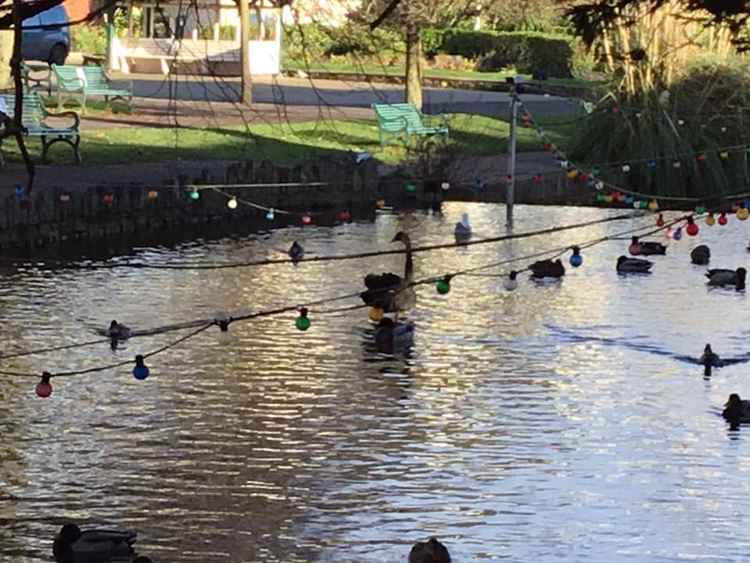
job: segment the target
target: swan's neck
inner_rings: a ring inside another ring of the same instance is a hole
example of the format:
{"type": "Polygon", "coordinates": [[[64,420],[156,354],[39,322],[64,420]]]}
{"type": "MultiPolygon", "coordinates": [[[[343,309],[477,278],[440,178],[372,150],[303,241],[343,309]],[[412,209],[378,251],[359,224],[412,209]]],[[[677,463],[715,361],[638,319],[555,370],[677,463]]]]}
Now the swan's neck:
{"type": "Polygon", "coordinates": [[[404,278],[406,280],[411,281],[413,277],[413,266],[412,249],[410,240],[404,241],[406,252],[406,256],[404,278]]]}

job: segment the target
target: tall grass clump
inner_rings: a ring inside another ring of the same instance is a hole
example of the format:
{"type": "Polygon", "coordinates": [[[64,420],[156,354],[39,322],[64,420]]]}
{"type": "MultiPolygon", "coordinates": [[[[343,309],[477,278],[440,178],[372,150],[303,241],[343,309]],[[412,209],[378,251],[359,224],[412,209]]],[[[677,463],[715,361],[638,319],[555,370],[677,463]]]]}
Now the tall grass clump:
{"type": "Polygon", "coordinates": [[[746,151],[733,148],[748,142],[745,129],[750,118],[750,64],[733,50],[728,30],[721,28],[708,28],[682,15],[680,2],[673,0],[657,11],[635,10],[623,11],[620,18],[602,34],[596,46],[597,54],[610,73],[610,87],[596,105],[594,111],[583,119],[573,139],[571,153],[574,159],[600,166],[604,179],[632,190],[657,195],[701,197],[744,191],[748,178],[746,151]]]}

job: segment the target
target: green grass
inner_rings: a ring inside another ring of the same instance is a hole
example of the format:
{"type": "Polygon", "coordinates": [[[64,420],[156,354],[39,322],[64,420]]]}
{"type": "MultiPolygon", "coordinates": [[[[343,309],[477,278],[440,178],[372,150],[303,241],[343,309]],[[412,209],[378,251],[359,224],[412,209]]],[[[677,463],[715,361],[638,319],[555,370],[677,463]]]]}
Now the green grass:
{"type": "MultiPolygon", "coordinates": [[[[323,72],[347,74],[383,75],[403,78],[405,70],[403,65],[386,66],[373,63],[354,63],[346,61],[330,61],[323,63],[317,61],[308,65],[301,61],[288,60],[283,63],[283,71],[294,71],[298,70],[314,72],[323,72]]],[[[507,77],[519,75],[513,67],[496,72],[483,72],[472,70],[453,70],[425,68],[423,73],[426,78],[467,80],[504,83],[507,77]]],[[[565,79],[561,78],[551,78],[538,84],[553,87],[591,88],[599,82],[576,78],[565,79]]],[[[533,82],[530,75],[520,74],[527,82],[533,82]]]]}
{"type": "MultiPolygon", "coordinates": [[[[394,164],[404,160],[408,155],[402,144],[393,144],[381,149],[375,120],[349,120],[273,125],[264,124],[250,127],[250,134],[242,127],[230,127],[218,129],[133,127],[82,131],[81,149],[84,166],[123,163],[156,162],[168,160],[198,160],[271,159],[275,161],[296,162],[349,151],[359,152],[366,151],[381,161],[394,164]]],[[[450,123],[452,149],[458,154],[473,155],[492,155],[506,152],[509,127],[507,122],[494,118],[456,114],[450,123]]],[[[571,125],[559,119],[543,121],[545,129],[555,143],[563,147],[572,132],[571,125]]],[[[519,128],[518,151],[542,151],[542,145],[533,129],[519,128]]],[[[73,163],[70,147],[64,144],[56,144],[49,155],[53,163],[73,163]]],[[[20,162],[20,156],[11,138],[4,142],[4,150],[10,161],[20,162]]],[[[32,155],[39,157],[39,140],[31,139],[28,143],[32,155]]]]}

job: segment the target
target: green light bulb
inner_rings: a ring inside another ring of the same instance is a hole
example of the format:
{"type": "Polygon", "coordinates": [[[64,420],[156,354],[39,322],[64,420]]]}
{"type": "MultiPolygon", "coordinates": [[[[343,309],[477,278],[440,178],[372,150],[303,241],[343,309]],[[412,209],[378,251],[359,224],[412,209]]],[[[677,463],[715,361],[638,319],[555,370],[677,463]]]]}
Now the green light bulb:
{"type": "Polygon", "coordinates": [[[437,292],[440,294],[447,294],[450,290],[450,284],[449,280],[445,279],[438,281],[436,285],[437,292]]]}

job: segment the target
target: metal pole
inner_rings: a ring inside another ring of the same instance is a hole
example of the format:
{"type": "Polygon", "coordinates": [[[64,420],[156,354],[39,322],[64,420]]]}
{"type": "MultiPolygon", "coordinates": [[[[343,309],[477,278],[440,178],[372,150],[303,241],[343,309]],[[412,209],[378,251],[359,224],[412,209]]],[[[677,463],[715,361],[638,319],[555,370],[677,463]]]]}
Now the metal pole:
{"type": "Polygon", "coordinates": [[[511,91],[511,117],[510,126],[509,155],[508,172],[509,180],[506,195],[506,227],[509,231],[513,229],[513,213],[516,163],[517,125],[518,104],[517,103],[517,85],[514,78],[511,91]]]}

